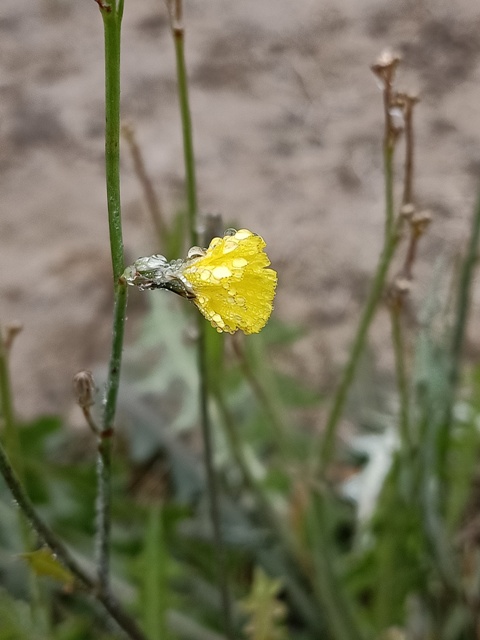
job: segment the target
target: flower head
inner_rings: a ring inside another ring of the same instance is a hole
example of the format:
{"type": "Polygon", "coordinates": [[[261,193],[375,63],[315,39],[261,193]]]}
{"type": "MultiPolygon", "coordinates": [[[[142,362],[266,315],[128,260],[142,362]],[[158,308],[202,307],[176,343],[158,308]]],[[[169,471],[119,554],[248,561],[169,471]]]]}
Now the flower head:
{"type": "Polygon", "coordinates": [[[277,274],[273,269],[269,269],[270,260],[264,251],[265,243],[261,237],[244,228],[238,231],[228,229],[223,238],[213,238],[207,250],[195,247],[189,250],[186,260],[176,260],[169,262],[162,256],[157,255],[137,260],[134,265],[126,269],[124,276],[128,284],[135,285],[142,289],[167,288],[193,301],[201,312],[219,332],[233,333],[240,329],[247,334],[257,333],[264,327],[271,314],[277,281],[277,274]]]}

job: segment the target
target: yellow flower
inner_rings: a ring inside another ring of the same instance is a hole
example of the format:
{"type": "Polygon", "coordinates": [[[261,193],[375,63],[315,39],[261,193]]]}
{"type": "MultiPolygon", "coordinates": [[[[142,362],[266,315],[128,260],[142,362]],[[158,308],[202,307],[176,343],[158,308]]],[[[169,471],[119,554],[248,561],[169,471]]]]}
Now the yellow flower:
{"type": "Polygon", "coordinates": [[[264,251],[265,243],[261,237],[244,228],[222,238],[214,238],[205,253],[188,261],[182,270],[182,274],[191,286],[195,296],[192,300],[203,314],[219,332],[233,333],[240,329],[246,334],[258,333],[266,324],[271,314],[277,281],[277,273],[272,269],[266,268],[271,262],[264,251]]]}
{"type": "Polygon", "coordinates": [[[277,274],[273,269],[269,269],[270,261],[264,250],[265,242],[261,237],[245,229],[238,230],[227,230],[223,238],[217,237],[212,240],[207,250],[195,246],[189,250],[186,260],[179,259],[168,262],[164,256],[157,255],[141,258],[125,270],[123,277],[128,284],[144,290],[162,288],[170,290],[194,302],[200,311],[219,332],[235,333],[239,329],[246,334],[258,333],[265,325],[271,315],[277,280],[277,274]]]}

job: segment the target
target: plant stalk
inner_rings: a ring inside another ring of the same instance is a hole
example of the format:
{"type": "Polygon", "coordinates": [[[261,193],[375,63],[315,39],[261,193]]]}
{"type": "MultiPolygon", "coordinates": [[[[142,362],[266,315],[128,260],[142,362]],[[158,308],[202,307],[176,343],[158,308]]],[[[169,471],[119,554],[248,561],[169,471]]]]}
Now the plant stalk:
{"type": "Polygon", "coordinates": [[[383,86],[384,127],[383,148],[385,196],[385,232],[383,249],[366,304],[362,314],[354,341],[328,416],[323,439],[320,448],[320,463],[323,471],[333,455],[335,434],[359,360],[364,348],[369,328],[382,295],[389,268],[399,240],[400,220],[395,221],[393,180],[394,174],[393,161],[398,132],[393,123],[391,110],[395,99],[393,84],[396,68],[400,59],[392,54],[388,53],[372,66],[372,71],[381,79],[383,86]]]}
{"type": "Polygon", "coordinates": [[[0,406],[3,423],[4,443],[7,450],[17,472],[19,477],[23,479],[23,467],[16,423],[12,391],[11,386],[9,364],[9,353],[10,349],[7,345],[3,333],[1,325],[0,327],[0,406]]]}
{"type": "Polygon", "coordinates": [[[229,640],[234,640],[231,606],[227,575],[227,567],[225,547],[222,536],[219,498],[215,470],[211,419],[208,403],[209,399],[208,382],[208,368],[205,329],[205,322],[202,315],[198,315],[198,358],[200,378],[200,410],[202,438],[204,447],[204,455],[209,497],[210,513],[216,550],[216,557],[221,598],[224,620],[225,634],[229,640]]]}
{"type": "MultiPolygon", "coordinates": [[[[229,640],[234,640],[230,596],[228,586],[225,549],[222,537],[218,492],[214,466],[212,428],[209,407],[208,368],[206,337],[207,326],[202,316],[198,315],[197,323],[198,331],[198,365],[200,384],[200,416],[210,509],[218,568],[218,577],[221,594],[225,633],[229,640]]],[[[178,92],[182,128],[185,172],[185,182],[190,241],[192,246],[198,245],[198,210],[193,133],[188,90],[188,79],[185,60],[185,32],[183,24],[183,9],[182,0],[170,0],[168,5],[175,48],[178,92]]]]}
{"type": "Polygon", "coordinates": [[[114,286],[114,303],[112,343],[101,432],[98,444],[98,458],[97,467],[98,487],[97,504],[96,555],[99,589],[108,591],[109,579],[111,476],[111,463],[114,435],[114,422],[120,377],[121,362],[126,314],[127,292],[127,285],[122,279],[124,268],[124,259],[121,214],[120,183],[120,63],[121,27],[123,12],[123,0],[113,0],[110,4],[99,3],[104,25],[105,59],[105,114],[106,118],[105,139],[106,182],[108,215],[114,286]]]}
{"type": "Polygon", "coordinates": [[[198,210],[195,159],[193,141],[193,131],[189,99],[188,80],[185,58],[185,30],[183,24],[183,9],[182,0],[173,0],[170,5],[171,23],[175,49],[177,78],[178,95],[181,118],[185,171],[185,180],[190,240],[193,246],[198,244],[198,210]]]}
{"type": "Polygon", "coordinates": [[[337,427],[342,414],[350,387],[366,341],[368,331],[381,298],[389,268],[398,243],[398,234],[396,228],[391,234],[382,253],[368,297],[367,301],[360,319],[356,335],[336,393],[328,415],[323,438],[321,442],[319,457],[320,464],[323,472],[331,460],[334,448],[334,441],[337,427]]]}
{"type": "Polygon", "coordinates": [[[405,346],[403,334],[401,307],[396,305],[391,307],[390,313],[392,340],[394,350],[396,377],[398,389],[400,405],[400,435],[403,449],[406,453],[411,451],[410,416],[409,417],[410,398],[407,373],[405,359],[405,346]]]}

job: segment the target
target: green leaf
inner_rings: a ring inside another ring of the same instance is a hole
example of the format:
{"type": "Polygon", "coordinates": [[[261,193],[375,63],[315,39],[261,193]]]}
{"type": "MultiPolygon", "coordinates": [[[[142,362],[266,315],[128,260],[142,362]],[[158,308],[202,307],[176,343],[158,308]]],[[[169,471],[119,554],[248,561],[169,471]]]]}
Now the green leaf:
{"type": "Polygon", "coordinates": [[[75,581],[73,574],[64,567],[56,558],[49,548],[44,547],[40,549],[32,552],[21,553],[20,557],[26,561],[34,573],[39,577],[48,577],[56,581],[60,582],[67,587],[72,587],[75,581]]]}
{"type": "Polygon", "coordinates": [[[287,613],[287,606],[278,598],[283,588],[282,580],[270,578],[261,568],[256,568],[250,594],[241,603],[242,608],[248,615],[248,621],[245,626],[245,633],[250,640],[286,640],[288,636],[285,621],[287,613]]]}

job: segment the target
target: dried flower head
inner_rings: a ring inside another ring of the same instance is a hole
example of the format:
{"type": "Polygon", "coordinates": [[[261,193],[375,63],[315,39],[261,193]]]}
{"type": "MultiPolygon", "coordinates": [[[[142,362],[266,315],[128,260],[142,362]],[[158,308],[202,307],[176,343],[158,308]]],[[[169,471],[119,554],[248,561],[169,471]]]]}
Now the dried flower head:
{"type": "Polygon", "coordinates": [[[273,269],[269,269],[270,261],[264,250],[265,242],[261,237],[246,229],[236,230],[232,229],[226,231],[223,238],[215,237],[206,250],[196,246],[190,249],[185,260],[175,260],[168,262],[164,256],[156,255],[140,259],[125,270],[124,277],[127,283],[143,289],[165,288],[193,301],[201,312],[219,332],[235,333],[238,329],[247,334],[258,333],[265,325],[271,315],[277,280],[277,274],[273,269]]]}
{"type": "Polygon", "coordinates": [[[82,370],[75,375],[73,379],[73,388],[75,397],[78,404],[82,409],[92,406],[95,402],[95,394],[96,388],[94,379],[92,373],[87,370],[82,370]]]}
{"type": "Polygon", "coordinates": [[[377,59],[375,63],[371,67],[374,74],[384,82],[391,84],[393,80],[397,67],[401,60],[400,56],[389,50],[384,50],[377,59]]]}

